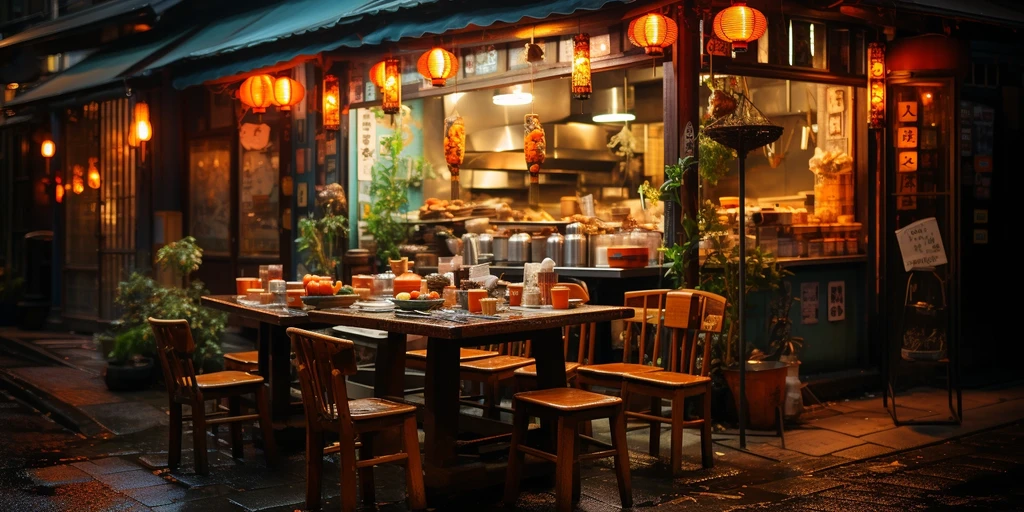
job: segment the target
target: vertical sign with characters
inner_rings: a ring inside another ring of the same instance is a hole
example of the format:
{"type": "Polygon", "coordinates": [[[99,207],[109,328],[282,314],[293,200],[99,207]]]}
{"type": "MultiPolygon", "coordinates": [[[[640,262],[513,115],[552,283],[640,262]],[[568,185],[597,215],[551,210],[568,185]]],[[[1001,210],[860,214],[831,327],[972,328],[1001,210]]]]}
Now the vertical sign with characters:
{"type": "Polygon", "coordinates": [[[846,311],[845,296],[845,281],[833,281],[828,283],[828,321],[832,322],[844,320],[846,311]]]}
{"type": "Polygon", "coordinates": [[[374,161],[375,153],[375,146],[377,139],[376,129],[377,125],[374,113],[368,108],[358,109],[359,114],[357,123],[357,176],[359,181],[367,181],[371,180],[371,172],[374,161]]]}

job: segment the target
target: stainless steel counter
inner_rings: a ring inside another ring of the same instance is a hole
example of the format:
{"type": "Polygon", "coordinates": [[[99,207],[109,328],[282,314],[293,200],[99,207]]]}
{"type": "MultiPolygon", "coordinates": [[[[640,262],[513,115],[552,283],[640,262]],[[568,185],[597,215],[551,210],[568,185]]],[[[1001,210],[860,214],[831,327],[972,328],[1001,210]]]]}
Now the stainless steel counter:
{"type": "MultiPolygon", "coordinates": [[[[653,266],[655,267],[631,268],[579,267],[555,267],[555,271],[561,276],[580,278],[615,279],[626,279],[642,277],[656,277],[664,273],[667,267],[653,266]]],[[[499,266],[492,265],[490,269],[491,275],[522,275],[524,268],[520,266],[499,266]]],[[[437,267],[420,267],[415,270],[422,275],[437,272],[437,267]]]]}

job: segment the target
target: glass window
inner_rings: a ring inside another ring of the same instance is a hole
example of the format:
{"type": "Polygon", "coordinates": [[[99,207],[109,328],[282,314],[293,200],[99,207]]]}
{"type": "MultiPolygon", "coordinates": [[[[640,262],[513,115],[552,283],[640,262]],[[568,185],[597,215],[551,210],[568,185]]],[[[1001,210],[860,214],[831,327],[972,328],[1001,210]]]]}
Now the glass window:
{"type": "Polygon", "coordinates": [[[273,144],[276,134],[271,134],[274,123],[255,123],[247,122],[242,124],[239,135],[240,140],[239,217],[239,257],[279,257],[279,149],[273,144]]]}
{"type": "Polygon", "coordinates": [[[792,66],[820,69],[826,69],[827,65],[826,56],[826,42],[827,32],[824,24],[794,19],[789,21],[789,33],[788,64],[792,66]]]}
{"type": "Polygon", "coordinates": [[[189,149],[190,173],[190,199],[189,232],[208,255],[226,256],[230,254],[230,184],[231,142],[229,136],[192,141],[189,149]]]}

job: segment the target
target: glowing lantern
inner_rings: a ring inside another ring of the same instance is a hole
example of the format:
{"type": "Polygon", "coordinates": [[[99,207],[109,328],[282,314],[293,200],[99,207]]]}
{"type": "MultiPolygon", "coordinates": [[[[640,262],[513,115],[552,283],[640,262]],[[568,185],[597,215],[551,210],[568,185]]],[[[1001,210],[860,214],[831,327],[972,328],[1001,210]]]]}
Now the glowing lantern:
{"type": "Polygon", "coordinates": [[[89,158],[89,167],[87,175],[87,183],[90,188],[95,189],[100,188],[100,174],[96,166],[98,159],[96,158],[89,158]]]}
{"type": "Polygon", "coordinates": [[[382,108],[385,114],[397,114],[401,107],[401,76],[400,63],[399,59],[393,58],[385,59],[383,87],[381,87],[382,97],[382,108]]]}
{"type": "Polygon", "coordinates": [[[385,81],[385,67],[386,61],[380,61],[372,66],[369,71],[369,77],[371,82],[379,88],[382,88],[385,81]]]}
{"type": "Polygon", "coordinates": [[[582,100],[589,99],[592,92],[591,61],[590,56],[590,35],[585,33],[580,33],[574,37],[574,52],[571,79],[571,93],[574,98],[582,100]]]}
{"type": "Polygon", "coordinates": [[[141,142],[151,140],[152,136],[152,127],[150,121],[148,104],[141,101],[135,104],[133,112],[133,118],[132,127],[129,134],[129,145],[136,146],[141,142]]]}
{"type": "Polygon", "coordinates": [[[875,42],[868,45],[867,58],[868,92],[869,96],[868,107],[868,120],[870,128],[882,128],[885,121],[885,87],[885,47],[884,43],[875,42]]]}
{"type": "Polygon", "coordinates": [[[55,153],[55,143],[51,140],[47,139],[42,142],[41,147],[41,154],[43,157],[48,159],[53,157],[55,153]]]}
{"type": "Polygon", "coordinates": [[[84,190],[83,171],[80,165],[74,165],[72,171],[72,186],[71,190],[76,194],[81,194],[84,190]]]}
{"type": "Polygon", "coordinates": [[[644,48],[646,54],[656,57],[664,56],[664,48],[671,46],[677,40],[678,28],[676,22],[666,16],[656,12],[652,12],[635,19],[629,24],[628,31],[629,40],[633,45],[644,48]]]}
{"type": "Polygon", "coordinates": [[[739,0],[733,0],[732,5],[718,13],[714,18],[713,27],[716,37],[731,44],[733,52],[745,52],[749,42],[759,39],[767,29],[767,22],[765,17],[760,11],[746,6],[746,2],[739,0]]]}
{"type": "Polygon", "coordinates": [[[238,92],[238,96],[241,102],[251,108],[254,113],[260,114],[265,112],[266,108],[274,104],[274,82],[271,76],[264,74],[247,78],[242,84],[238,92]]]}
{"type": "Polygon", "coordinates": [[[60,177],[58,175],[55,179],[55,199],[57,203],[62,203],[64,196],[65,188],[60,177]]]}
{"type": "Polygon", "coordinates": [[[289,77],[278,77],[274,83],[274,104],[278,105],[282,111],[289,111],[292,106],[300,102],[304,97],[304,87],[297,81],[289,77]]]}
{"type": "Polygon", "coordinates": [[[322,108],[323,122],[325,130],[336,131],[340,130],[340,89],[338,77],[331,75],[325,75],[323,83],[323,96],[322,100],[323,104],[322,108]]]}
{"type": "Polygon", "coordinates": [[[441,48],[435,47],[421,55],[417,64],[417,69],[420,74],[426,78],[431,80],[433,86],[438,87],[442,87],[446,85],[446,80],[455,76],[458,70],[458,61],[456,57],[453,53],[441,48]]]}

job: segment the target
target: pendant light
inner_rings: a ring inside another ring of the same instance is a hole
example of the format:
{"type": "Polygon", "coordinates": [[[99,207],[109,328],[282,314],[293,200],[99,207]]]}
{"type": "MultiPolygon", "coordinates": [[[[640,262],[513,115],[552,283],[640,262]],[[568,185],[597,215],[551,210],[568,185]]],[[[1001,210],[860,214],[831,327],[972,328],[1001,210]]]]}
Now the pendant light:
{"type": "Polygon", "coordinates": [[[324,76],[323,85],[322,112],[324,129],[328,131],[336,131],[340,130],[340,88],[338,76],[328,74],[324,76]]]}
{"type": "Polygon", "coordinates": [[[384,61],[384,77],[383,84],[381,88],[382,98],[382,108],[385,114],[398,114],[401,108],[401,68],[399,59],[395,58],[389,58],[384,61]]]}
{"type": "Polygon", "coordinates": [[[713,29],[716,37],[731,44],[733,52],[745,52],[749,42],[755,41],[765,34],[767,27],[766,17],[758,10],[747,6],[744,0],[733,0],[732,5],[718,13],[715,17],[713,23],[713,29]]]}
{"type": "Polygon", "coordinates": [[[584,100],[589,99],[593,90],[592,81],[590,50],[590,36],[586,33],[578,33],[573,40],[573,58],[571,78],[571,91],[572,95],[575,99],[584,100]]]}
{"type": "Polygon", "coordinates": [[[458,71],[458,61],[455,54],[439,47],[434,47],[421,55],[417,63],[417,70],[423,77],[431,80],[432,85],[436,87],[442,87],[446,85],[446,80],[455,76],[458,71]]]}
{"type": "Polygon", "coordinates": [[[675,43],[678,35],[678,27],[674,20],[658,12],[652,12],[643,15],[630,22],[627,34],[630,41],[633,45],[644,48],[646,54],[655,57],[664,57],[664,49],[675,43]]]}
{"type": "Polygon", "coordinates": [[[599,92],[600,99],[595,100],[595,103],[606,106],[607,110],[601,113],[594,115],[592,119],[595,123],[618,123],[634,121],[636,117],[633,113],[629,111],[628,94],[628,80],[624,75],[624,85],[620,93],[618,87],[613,87],[599,92]]]}
{"type": "Polygon", "coordinates": [[[275,78],[274,85],[274,104],[278,106],[281,111],[290,111],[292,106],[298,104],[304,97],[305,92],[304,88],[298,81],[286,76],[275,78]]]}
{"type": "Polygon", "coordinates": [[[252,109],[253,113],[261,114],[265,112],[267,107],[273,105],[274,99],[274,83],[273,79],[270,75],[262,74],[247,78],[242,84],[238,92],[238,96],[240,101],[252,109]]]}

